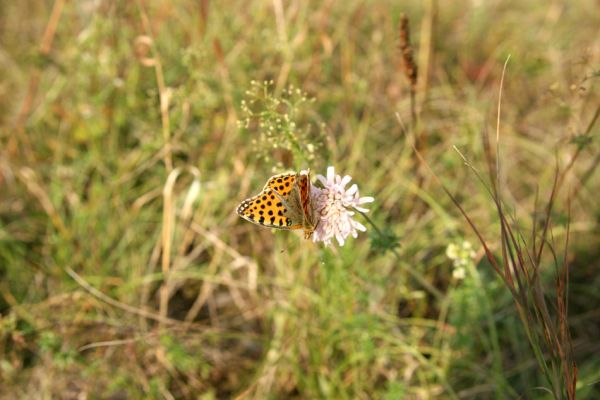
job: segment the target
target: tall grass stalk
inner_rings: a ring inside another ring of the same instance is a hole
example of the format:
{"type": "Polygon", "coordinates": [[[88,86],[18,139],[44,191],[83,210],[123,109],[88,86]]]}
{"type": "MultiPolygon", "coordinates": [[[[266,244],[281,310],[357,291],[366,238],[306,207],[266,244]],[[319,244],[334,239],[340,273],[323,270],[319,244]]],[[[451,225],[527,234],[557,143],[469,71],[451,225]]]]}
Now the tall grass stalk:
{"type": "Polygon", "coordinates": [[[492,244],[485,239],[481,231],[457,199],[433,172],[417,148],[413,149],[420,162],[427,168],[463,216],[483,246],[487,260],[512,295],[516,310],[540,369],[544,376],[554,399],[574,399],[577,379],[577,369],[574,358],[571,337],[567,321],[568,313],[568,288],[569,276],[567,254],[569,239],[569,224],[567,223],[563,258],[559,258],[550,237],[552,214],[558,192],[559,184],[564,174],[559,173],[557,166],[553,185],[545,207],[545,218],[540,231],[536,229],[538,223],[534,216],[532,233],[529,239],[525,237],[520,228],[523,224],[507,211],[508,207],[503,199],[500,184],[501,165],[500,160],[500,132],[501,94],[506,67],[505,63],[500,86],[496,131],[495,156],[487,135],[484,130],[483,142],[489,177],[487,183],[480,173],[455,146],[456,151],[486,189],[493,202],[501,226],[498,234],[501,253],[499,257],[492,252],[492,244]],[[555,288],[544,287],[542,273],[548,266],[547,258],[551,259],[557,271],[555,288]]]}

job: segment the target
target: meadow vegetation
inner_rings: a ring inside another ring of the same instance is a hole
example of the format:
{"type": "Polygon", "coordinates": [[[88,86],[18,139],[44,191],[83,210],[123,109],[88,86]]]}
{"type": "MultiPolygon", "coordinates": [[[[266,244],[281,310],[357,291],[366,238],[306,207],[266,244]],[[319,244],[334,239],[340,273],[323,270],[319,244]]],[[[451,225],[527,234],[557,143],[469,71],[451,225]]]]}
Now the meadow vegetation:
{"type": "Polygon", "coordinates": [[[198,1],[26,0],[0,3],[0,398],[215,399],[600,399],[600,205],[595,197],[599,189],[600,19],[597,1],[489,0],[429,1],[198,1]],[[353,177],[362,195],[376,198],[367,214],[356,216],[369,230],[341,247],[311,243],[293,232],[265,230],[236,216],[236,204],[259,191],[273,173],[308,168],[321,175],[329,165],[353,177]]]}

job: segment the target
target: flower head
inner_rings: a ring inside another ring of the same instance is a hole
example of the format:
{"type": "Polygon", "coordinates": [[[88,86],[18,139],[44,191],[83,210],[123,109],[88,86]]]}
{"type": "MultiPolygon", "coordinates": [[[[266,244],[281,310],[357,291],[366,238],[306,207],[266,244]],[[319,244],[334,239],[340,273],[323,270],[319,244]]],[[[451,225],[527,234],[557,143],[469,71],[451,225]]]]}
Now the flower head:
{"type": "Polygon", "coordinates": [[[474,261],[476,254],[473,249],[472,244],[468,241],[465,240],[460,243],[450,243],[446,249],[446,256],[453,261],[454,270],[452,274],[454,279],[459,280],[464,279],[466,275],[465,267],[472,265],[474,265],[474,261]]]}
{"type": "Polygon", "coordinates": [[[339,175],[335,175],[334,167],[330,166],[327,170],[327,178],[317,174],[317,179],[321,182],[323,188],[312,187],[311,197],[315,212],[318,218],[318,222],[315,230],[313,234],[313,242],[321,241],[328,246],[334,237],[340,246],[343,246],[347,237],[351,234],[355,239],[358,235],[358,231],[366,232],[366,227],[352,218],[355,213],[352,209],[362,212],[368,212],[368,209],[362,207],[359,205],[375,201],[373,197],[359,197],[358,185],[354,184],[347,189],[346,187],[352,178],[347,175],[343,177],[339,175]]]}

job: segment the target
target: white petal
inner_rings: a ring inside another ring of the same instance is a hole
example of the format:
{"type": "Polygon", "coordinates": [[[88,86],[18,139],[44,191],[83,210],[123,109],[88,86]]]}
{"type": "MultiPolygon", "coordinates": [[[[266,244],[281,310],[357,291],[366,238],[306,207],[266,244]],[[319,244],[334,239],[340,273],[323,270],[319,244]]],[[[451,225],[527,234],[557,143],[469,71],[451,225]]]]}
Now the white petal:
{"type": "Polygon", "coordinates": [[[357,192],[358,192],[358,186],[355,184],[354,184],[346,191],[346,195],[352,196],[353,195],[357,192]]]}
{"type": "Polygon", "coordinates": [[[334,177],[335,175],[334,168],[333,166],[329,166],[327,169],[327,181],[333,183],[334,177]]]}
{"type": "Polygon", "coordinates": [[[374,198],[370,196],[366,196],[368,197],[361,197],[358,202],[360,204],[369,203],[374,201],[374,198]]]}
{"type": "Polygon", "coordinates": [[[367,228],[363,225],[360,223],[356,221],[354,221],[354,227],[358,230],[362,232],[366,232],[367,228]]]}
{"type": "Polygon", "coordinates": [[[351,176],[347,175],[346,175],[341,179],[340,184],[342,186],[342,190],[352,179],[351,176]]]}

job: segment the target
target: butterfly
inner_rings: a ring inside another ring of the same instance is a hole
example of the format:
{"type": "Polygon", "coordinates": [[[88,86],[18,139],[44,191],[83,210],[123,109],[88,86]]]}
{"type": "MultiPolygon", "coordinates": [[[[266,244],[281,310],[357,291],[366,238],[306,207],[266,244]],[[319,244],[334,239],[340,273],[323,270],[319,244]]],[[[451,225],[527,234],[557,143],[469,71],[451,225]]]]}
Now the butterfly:
{"type": "Polygon", "coordinates": [[[237,214],[244,219],[250,222],[267,227],[285,230],[294,230],[303,229],[305,239],[310,239],[317,226],[317,219],[310,196],[311,192],[310,171],[303,171],[298,173],[293,172],[280,174],[269,178],[262,192],[241,202],[236,210],[237,214]]]}

